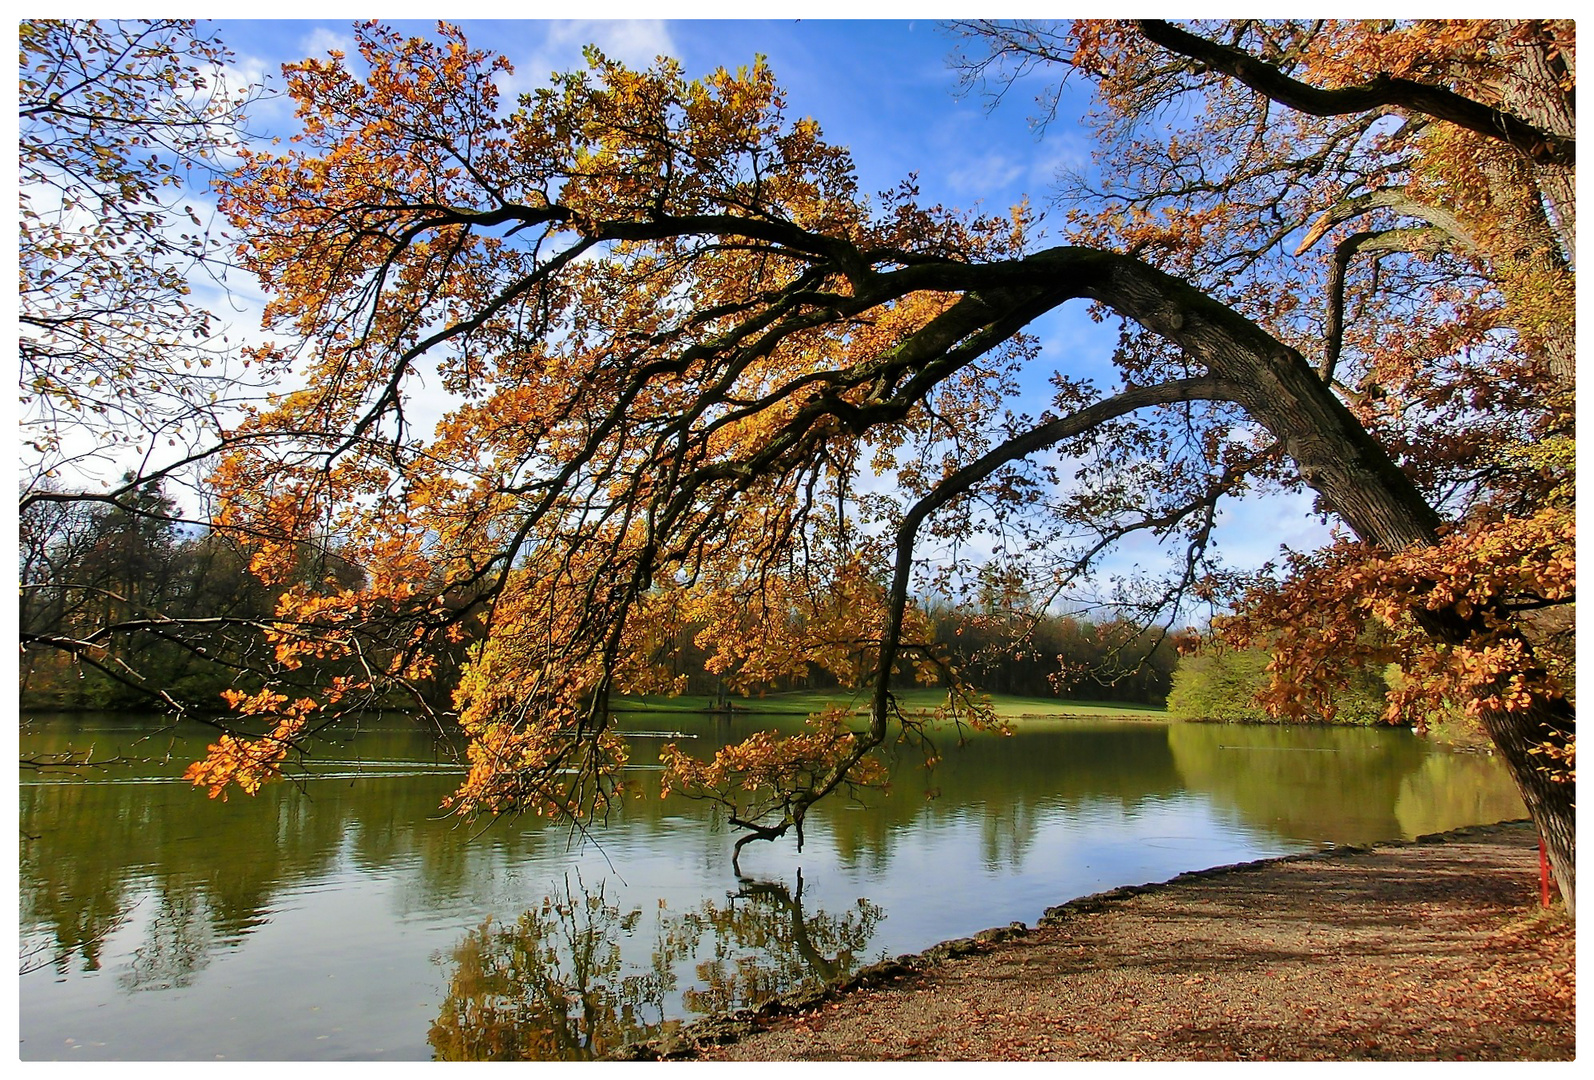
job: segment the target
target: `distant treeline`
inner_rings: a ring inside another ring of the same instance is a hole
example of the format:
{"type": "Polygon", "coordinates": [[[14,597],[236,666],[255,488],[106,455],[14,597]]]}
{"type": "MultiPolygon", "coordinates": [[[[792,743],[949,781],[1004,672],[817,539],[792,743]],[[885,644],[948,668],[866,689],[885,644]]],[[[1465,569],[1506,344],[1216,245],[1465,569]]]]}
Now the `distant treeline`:
{"type": "MultiPolygon", "coordinates": [[[[1269,682],[1269,652],[1264,649],[1217,648],[1205,643],[1181,657],[1167,700],[1168,714],[1177,719],[1235,722],[1278,722],[1265,711],[1260,699],[1269,682]]],[[[1388,686],[1382,670],[1347,664],[1339,673],[1338,684],[1330,697],[1334,715],[1307,716],[1303,719],[1347,724],[1371,724],[1379,722],[1385,711],[1388,686]]]]}
{"type": "MultiPolygon", "coordinates": [[[[989,693],[1081,700],[1162,705],[1171,686],[1180,644],[1194,643],[1190,635],[1174,635],[1161,628],[1147,629],[1122,619],[1096,621],[1069,615],[930,605],[929,613],[936,650],[965,680],[989,693]]],[[[674,675],[684,679],[684,693],[725,696],[724,681],[706,669],[707,654],[694,643],[695,629],[685,629],[667,659],[674,675]]],[[[815,666],[806,675],[768,687],[773,691],[827,689],[839,685],[836,676],[815,666]]]]}
{"type": "MultiPolygon", "coordinates": [[[[225,689],[255,690],[262,672],[273,669],[273,651],[253,624],[271,620],[280,590],[264,587],[248,570],[248,555],[222,535],[177,524],[178,510],[157,486],[151,484],[128,507],[72,501],[34,503],[20,521],[20,624],[25,645],[20,664],[21,699],[26,706],[108,710],[151,707],[162,692],[187,707],[218,709],[225,689]],[[179,614],[185,621],[180,633],[163,630],[162,619],[179,614]],[[132,632],[95,636],[102,627],[138,627],[132,632]]],[[[996,609],[940,606],[929,611],[938,650],[963,676],[990,693],[1160,705],[1168,697],[1180,647],[1195,640],[1123,621],[996,609]]],[[[723,694],[723,681],[705,667],[706,653],[694,643],[695,628],[686,627],[664,657],[689,694],[723,694]]],[[[301,581],[325,588],[354,587],[362,580],[360,570],[324,552],[304,551],[301,581]]],[[[441,706],[470,644],[466,639],[437,657],[435,677],[421,690],[441,706]]],[[[816,667],[808,675],[769,690],[822,689],[836,685],[835,677],[816,667]]],[[[308,681],[333,672],[302,672],[308,681]]]]}
{"type": "Polygon", "coordinates": [[[1067,614],[984,611],[938,606],[930,611],[937,643],[972,682],[988,692],[1030,696],[1058,696],[1071,699],[1160,705],[1167,699],[1182,648],[1194,645],[1194,636],[1120,619],[1093,620],[1067,614]]]}
{"type": "MultiPolygon", "coordinates": [[[[148,485],[124,506],[74,500],[32,502],[19,521],[19,620],[23,649],[20,662],[20,695],[24,706],[112,710],[157,705],[161,693],[186,706],[220,710],[223,689],[255,690],[261,683],[256,671],[271,667],[273,650],[254,625],[271,619],[281,590],[267,589],[248,569],[248,556],[218,534],[179,525],[177,508],[157,485],[148,485]],[[187,620],[180,629],[166,621],[178,617],[187,620]]],[[[306,580],[348,584],[359,582],[359,571],[330,556],[311,557],[307,549],[302,572],[306,580]]]]}

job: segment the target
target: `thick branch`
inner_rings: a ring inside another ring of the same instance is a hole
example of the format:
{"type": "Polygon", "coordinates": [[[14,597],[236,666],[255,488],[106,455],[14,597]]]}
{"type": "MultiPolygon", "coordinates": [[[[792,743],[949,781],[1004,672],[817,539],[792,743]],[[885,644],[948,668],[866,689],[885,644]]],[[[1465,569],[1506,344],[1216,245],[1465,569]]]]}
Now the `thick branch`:
{"type": "Polygon", "coordinates": [[[1345,297],[1344,292],[1346,273],[1350,262],[1357,254],[1365,252],[1432,252],[1442,247],[1446,234],[1437,229],[1424,228],[1358,232],[1340,241],[1336,247],[1328,281],[1329,305],[1324,333],[1324,351],[1318,375],[1326,385],[1331,385],[1343,346],[1345,297]]]}
{"type": "Polygon", "coordinates": [[[875,696],[871,714],[871,736],[884,738],[884,723],[889,701],[889,676],[897,658],[918,529],[930,515],[1010,463],[1069,438],[1083,434],[1111,420],[1146,407],[1198,400],[1240,401],[1248,396],[1243,386],[1219,378],[1197,377],[1144,387],[1132,387],[1115,396],[1020,434],[946,477],[908,512],[897,531],[896,557],[875,684],[875,696]]]}
{"type": "Polygon", "coordinates": [[[1477,244],[1472,235],[1452,213],[1413,198],[1402,191],[1386,189],[1363,194],[1342,200],[1324,211],[1311,226],[1295,251],[1296,256],[1302,255],[1317,243],[1334,226],[1377,209],[1386,208],[1401,214],[1422,219],[1449,237],[1458,248],[1469,253],[1476,250],[1477,244]]]}
{"type": "Polygon", "coordinates": [[[1444,88],[1382,74],[1365,83],[1327,91],[1288,77],[1276,68],[1238,49],[1216,43],[1161,20],[1136,20],[1140,31],[1151,41],[1234,78],[1259,93],[1290,108],[1316,116],[1331,116],[1386,107],[1404,108],[1461,126],[1476,133],[1506,142],[1536,164],[1571,166],[1575,161],[1575,140],[1545,131],[1511,113],[1495,109],[1444,88]]]}

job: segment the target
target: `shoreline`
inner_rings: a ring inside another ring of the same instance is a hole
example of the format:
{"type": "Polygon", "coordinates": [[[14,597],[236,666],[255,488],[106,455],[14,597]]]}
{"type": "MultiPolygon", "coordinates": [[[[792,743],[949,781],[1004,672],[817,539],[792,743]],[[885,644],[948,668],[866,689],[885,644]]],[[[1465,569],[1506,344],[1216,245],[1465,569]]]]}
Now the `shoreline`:
{"type": "Polygon", "coordinates": [[[611,1056],[622,1059],[873,1060],[1414,1060],[1570,1060],[1575,1044],[1573,926],[1558,906],[1539,913],[1536,833],[1527,821],[1509,821],[1365,846],[1350,846],[1188,871],[1165,881],[1114,888],[1046,908],[1032,926],[1015,922],[873,964],[829,986],[780,996],[756,1008],[702,1018],[666,1036],[625,1046],[611,1056]],[[1473,1017],[1480,985],[1500,989],[1490,1016],[1473,1017]],[[1513,1016],[1512,1030],[1493,1030],[1513,1016]]]}

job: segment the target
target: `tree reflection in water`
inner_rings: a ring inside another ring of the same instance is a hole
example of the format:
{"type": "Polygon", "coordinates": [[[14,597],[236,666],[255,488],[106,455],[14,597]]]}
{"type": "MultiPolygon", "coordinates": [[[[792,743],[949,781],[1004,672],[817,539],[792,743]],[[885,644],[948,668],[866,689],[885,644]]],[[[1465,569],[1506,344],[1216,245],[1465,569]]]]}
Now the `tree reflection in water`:
{"type": "Polygon", "coordinates": [[[514,925],[495,927],[489,917],[453,950],[454,973],[440,1014],[428,1035],[436,1058],[447,1060],[593,1059],[641,1033],[649,1033],[663,1022],[663,1000],[675,983],[670,943],[662,940],[654,950],[653,971],[624,976],[621,940],[633,936],[642,914],[640,907],[625,913],[605,899],[602,886],[589,892],[578,877],[574,890],[567,876],[563,896],[547,896],[539,907],[525,911],[514,925]]]}
{"type": "Polygon", "coordinates": [[[740,887],[722,907],[709,900],[681,919],[712,933],[713,955],[697,964],[695,972],[704,985],[685,990],[684,1002],[693,1013],[706,1014],[753,1006],[789,990],[819,986],[843,977],[859,965],[860,956],[885,912],[879,905],[860,897],[854,907],[835,915],[822,910],[806,915],[802,903],[803,878],[799,869],[794,893],[782,883],[740,879],[740,887]]]}
{"type": "Polygon", "coordinates": [[[705,1014],[752,1006],[786,991],[825,984],[854,970],[884,913],[880,906],[862,898],[844,913],[803,912],[801,871],[794,892],[781,883],[743,880],[723,905],[711,900],[677,916],[660,904],[647,966],[639,965],[640,949],[624,945],[636,939],[643,913],[640,906],[625,912],[605,898],[602,885],[590,892],[580,880],[522,914],[513,925],[495,926],[489,918],[438,963],[454,965],[448,995],[428,1035],[435,1057],[444,1060],[593,1060],[628,1042],[662,1035],[682,1022],[667,1017],[682,963],[696,955],[706,935],[710,952],[694,966],[702,986],[688,987],[678,999],[688,1013],[705,1014]]]}

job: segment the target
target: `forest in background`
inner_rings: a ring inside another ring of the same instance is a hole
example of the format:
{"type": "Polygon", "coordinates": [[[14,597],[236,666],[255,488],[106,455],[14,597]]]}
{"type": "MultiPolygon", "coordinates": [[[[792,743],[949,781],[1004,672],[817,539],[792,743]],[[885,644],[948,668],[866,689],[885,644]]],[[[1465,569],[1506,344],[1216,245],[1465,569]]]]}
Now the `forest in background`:
{"type": "MultiPolygon", "coordinates": [[[[149,633],[111,638],[103,651],[86,657],[63,650],[24,649],[20,666],[20,697],[27,708],[118,710],[178,705],[188,711],[220,711],[224,689],[257,691],[260,667],[270,667],[269,645],[253,632],[273,620],[283,588],[296,583],[336,589],[360,588],[364,574],[326,546],[303,546],[294,579],[271,588],[248,571],[249,554],[224,534],[179,524],[183,515],[156,483],[121,503],[34,502],[22,516],[20,533],[21,621],[24,634],[66,640],[91,639],[97,627],[148,621],[149,633]],[[159,631],[169,612],[181,612],[186,622],[212,620],[207,643],[159,631]]],[[[1193,645],[1195,637],[1128,622],[1021,610],[994,596],[983,607],[931,606],[929,613],[934,642],[969,679],[990,693],[1160,705],[1171,687],[1180,647],[1193,645]]],[[[655,644],[659,660],[687,695],[724,695],[726,681],[709,667],[710,653],[695,641],[699,628],[687,627],[672,640],[655,644]]],[[[468,657],[471,638],[436,649],[433,677],[423,686],[435,708],[448,708],[449,686],[468,657]]],[[[837,675],[814,665],[806,677],[774,680],[767,691],[822,689],[842,685],[837,675]]],[[[356,665],[346,659],[302,666],[298,677],[310,682],[352,673],[356,665]]]]}
{"type": "MultiPolygon", "coordinates": [[[[89,661],[63,650],[24,649],[19,667],[21,704],[33,709],[130,710],[176,705],[200,713],[222,710],[224,690],[257,691],[267,648],[252,630],[272,620],[283,587],[269,587],[248,571],[248,554],[226,535],[179,524],[182,515],[157,483],[122,503],[36,502],[22,515],[20,535],[21,619],[23,632],[43,638],[90,639],[98,626],[148,620],[150,633],[116,638],[89,661]],[[159,631],[163,611],[214,622],[209,646],[159,631]]],[[[1220,649],[1193,629],[1144,628],[1126,620],[1021,610],[994,594],[981,606],[928,605],[933,643],[970,682],[991,694],[1167,706],[1176,719],[1274,722],[1258,699],[1268,682],[1266,650],[1220,649]]],[[[689,628],[656,648],[682,694],[728,697],[726,681],[709,666],[710,653],[695,641],[698,628],[689,628]]],[[[1369,725],[1382,719],[1387,684],[1378,670],[1352,666],[1345,673],[1334,714],[1310,719],[1369,725]]],[[[328,548],[304,546],[297,581],[353,590],[363,584],[362,572],[328,548]]],[[[423,687],[435,708],[449,708],[449,686],[469,657],[469,638],[435,652],[434,677],[423,687]]],[[[825,689],[842,685],[835,673],[813,666],[806,677],[773,681],[768,691],[825,689]]],[[[354,673],[347,660],[302,672],[311,681],[354,673]]]]}

